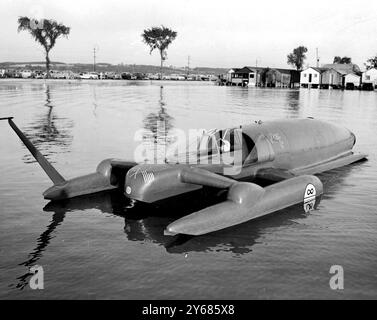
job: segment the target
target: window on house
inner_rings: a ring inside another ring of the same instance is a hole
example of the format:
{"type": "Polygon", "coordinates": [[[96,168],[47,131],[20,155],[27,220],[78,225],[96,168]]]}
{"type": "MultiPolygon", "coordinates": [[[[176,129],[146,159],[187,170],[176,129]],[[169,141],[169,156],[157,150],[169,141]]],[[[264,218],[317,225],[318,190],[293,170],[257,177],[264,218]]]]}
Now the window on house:
{"type": "Polygon", "coordinates": [[[253,79],[254,78],[254,74],[250,74],[250,78],[253,79]]]}
{"type": "Polygon", "coordinates": [[[318,74],[314,74],[314,77],[317,78],[318,74]]]}
{"type": "Polygon", "coordinates": [[[370,76],[368,75],[366,75],[366,80],[370,80],[370,76]]]}

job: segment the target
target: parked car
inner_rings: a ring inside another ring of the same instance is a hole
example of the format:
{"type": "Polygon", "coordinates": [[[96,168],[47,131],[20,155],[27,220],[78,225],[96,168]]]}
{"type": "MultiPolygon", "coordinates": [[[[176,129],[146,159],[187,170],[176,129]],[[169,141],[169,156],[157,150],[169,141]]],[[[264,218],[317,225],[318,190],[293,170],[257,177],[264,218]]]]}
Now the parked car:
{"type": "Polygon", "coordinates": [[[21,77],[20,73],[19,73],[14,70],[9,70],[9,69],[5,71],[4,77],[7,78],[16,78],[16,75],[18,75],[18,77],[21,77]]]}
{"type": "Polygon", "coordinates": [[[73,72],[70,76],[71,79],[81,79],[81,77],[79,73],[75,73],[73,72]]]}
{"type": "Polygon", "coordinates": [[[106,79],[114,79],[114,73],[112,72],[105,72],[103,78],[106,79]]]}
{"type": "Polygon", "coordinates": [[[171,76],[170,74],[170,80],[185,80],[186,78],[185,76],[176,74],[172,74],[171,76]]]}
{"type": "Polygon", "coordinates": [[[99,79],[99,75],[95,72],[89,72],[87,73],[80,73],[80,78],[83,79],[94,79],[98,80],[99,79]]]}
{"type": "Polygon", "coordinates": [[[53,79],[65,79],[66,77],[65,73],[61,71],[54,70],[50,70],[50,77],[53,79]]]}
{"type": "Polygon", "coordinates": [[[144,73],[135,73],[134,75],[136,78],[136,80],[144,80],[148,79],[144,73]]]}
{"type": "Polygon", "coordinates": [[[22,78],[22,75],[21,70],[15,70],[13,73],[13,77],[16,78],[22,78]]]}
{"type": "Polygon", "coordinates": [[[30,70],[21,70],[20,73],[21,77],[24,78],[32,78],[33,76],[33,72],[30,70]]]}
{"type": "Polygon", "coordinates": [[[159,74],[151,74],[147,76],[149,77],[148,78],[151,80],[159,80],[160,78],[159,74]]]}
{"type": "Polygon", "coordinates": [[[34,78],[37,79],[42,79],[46,77],[46,73],[40,70],[36,70],[35,72],[34,70],[34,78]]]}
{"type": "Polygon", "coordinates": [[[131,80],[131,74],[128,72],[124,72],[121,74],[121,78],[125,80],[131,80]]]}

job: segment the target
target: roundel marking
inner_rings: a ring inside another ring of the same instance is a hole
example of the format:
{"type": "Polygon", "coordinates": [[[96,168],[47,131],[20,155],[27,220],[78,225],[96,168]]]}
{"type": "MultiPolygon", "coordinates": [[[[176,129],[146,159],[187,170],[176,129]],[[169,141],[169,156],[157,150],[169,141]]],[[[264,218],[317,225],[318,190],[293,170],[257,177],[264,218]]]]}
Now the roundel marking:
{"type": "Polygon", "coordinates": [[[316,199],[316,189],[314,185],[312,184],[308,184],[305,189],[304,198],[304,209],[306,213],[313,210],[315,205],[316,199]]]}

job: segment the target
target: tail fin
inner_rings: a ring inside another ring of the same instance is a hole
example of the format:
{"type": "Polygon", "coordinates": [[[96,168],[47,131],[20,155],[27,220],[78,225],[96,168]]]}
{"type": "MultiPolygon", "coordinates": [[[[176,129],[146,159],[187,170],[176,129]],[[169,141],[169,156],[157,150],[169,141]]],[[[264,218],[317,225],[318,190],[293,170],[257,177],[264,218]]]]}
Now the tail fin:
{"type": "Polygon", "coordinates": [[[31,142],[24,134],[16,125],[13,121],[12,122],[13,117],[7,117],[3,118],[0,118],[0,120],[8,120],[8,123],[28,149],[33,156],[37,161],[55,185],[64,184],[66,181],[59,173],[51,164],[35,147],[31,142]]]}

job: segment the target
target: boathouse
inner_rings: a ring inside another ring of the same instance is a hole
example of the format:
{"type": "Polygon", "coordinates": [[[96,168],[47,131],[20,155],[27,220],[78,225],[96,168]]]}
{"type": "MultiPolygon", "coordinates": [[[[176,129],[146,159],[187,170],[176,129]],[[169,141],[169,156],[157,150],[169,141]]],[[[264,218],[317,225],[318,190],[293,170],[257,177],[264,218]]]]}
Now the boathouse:
{"type": "Polygon", "coordinates": [[[253,86],[260,86],[261,80],[261,75],[262,71],[266,68],[255,67],[251,67],[245,66],[244,68],[238,69],[232,74],[231,85],[253,86]]]}
{"type": "Polygon", "coordinates": [[[267,70],[264,74],[263,81],[264,79],[264,85],[268,87],[283,87],[287,88],[290,87],[291,83],[291,70],[283,69],[267,69],[267,70]]]}
{"type": "Polygon", "coordinates": [[[349,73],[343,76],[343,80],[344,88],[347,89],[352,90],[360,87],[361,79],[362,78],[358,75],[354,73],[349,73]]]}
{"type": "Polygon", "coordinates": [[[234,73],[238,71],[240,69],[238,68],[231,68],[226,74],[225,79],[226,77],[226,83],[229,84],[231,83],[234,76],[234,73]]]}
{"type": "Polygon", "coordinates": [[[292,69],[290,69],[291,77],[291,88],[300,87],[300,71],[292,69]]]}
{"type": "Polygon", "coordinates": [[[321,79],[322,73],[326,71],[328,69],[324,68],[309,67],[301,72],[300,77],[300,83],[301,87],[309,88],[313,87],[318,89],[321,85],[321,79]]]}
{"type": "Polygon", "coordinates": [[[327,70],[326,70],[322,73],[321,88],[329,89],[332,88],[337,89],[343,87],[343,76],[347,73],[331,68],[327,70]]]}
{"type": "Polygon", "coordinates": [[[363,88],[368,89],[368,88],[372,90],[376,88],[377,90],[377,68],[372,68],[362,73],[362,82],[363,88]]]}

